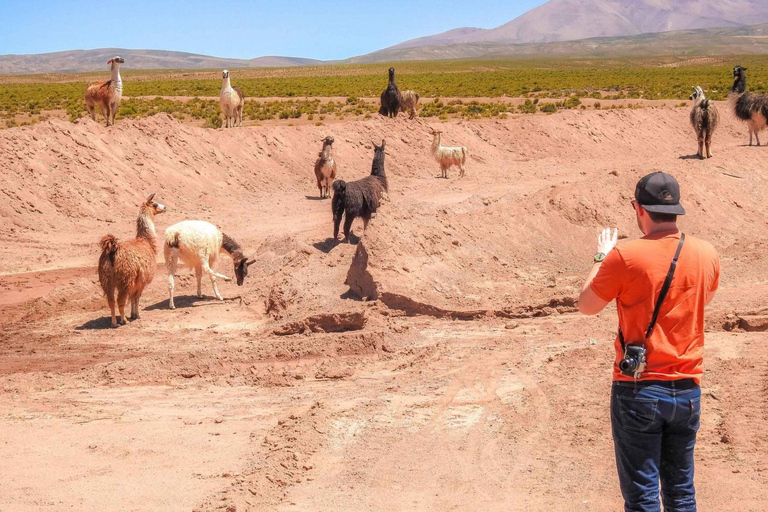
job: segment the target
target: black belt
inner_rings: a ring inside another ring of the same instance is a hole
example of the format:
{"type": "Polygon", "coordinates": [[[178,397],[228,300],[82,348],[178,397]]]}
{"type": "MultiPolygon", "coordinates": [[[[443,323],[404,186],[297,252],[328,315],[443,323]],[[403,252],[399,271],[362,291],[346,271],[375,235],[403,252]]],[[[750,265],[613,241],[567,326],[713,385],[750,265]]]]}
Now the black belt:
{"type": "Polygon", "coordinates": [[[634,382],[614,381],[614,384],[625,387],[636,387],[659,386],[671,389],[679,389],[683,390],[692,389],[699,387],[695,380],[687,378],[689,379],[682,379],[669,381],[653,380],[643,380],[634,382]]]}

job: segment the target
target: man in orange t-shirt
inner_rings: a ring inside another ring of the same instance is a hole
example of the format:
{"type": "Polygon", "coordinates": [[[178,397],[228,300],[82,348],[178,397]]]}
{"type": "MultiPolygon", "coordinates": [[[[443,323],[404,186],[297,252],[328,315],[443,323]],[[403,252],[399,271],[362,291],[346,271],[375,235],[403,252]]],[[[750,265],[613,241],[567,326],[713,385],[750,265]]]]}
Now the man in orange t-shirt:
{"type": "Polygon", "coordinates": [[[600,312],[616,298],[620,332],[617,336],[611,402],[611,418],[618,473],[626,511],[660,512],[659,479],[665,512],[695,512],[694,449],[700,416],[700,393],[704,339],[704,308],[711,301],[718,286],[720,269],[718,255],[710,244],[691,236],[682,236],[676,225],[677,216],[686,214],[680,202],[679,185],[673,176],[658,172],[644,177],[638,182],[632,204],[643,237],[616,248],[617,230],[604,229],[599,238],[595,263],[580,295],[579,310],[591,316],[600,312]],[[646,367],[640,375],[622,373],[619,364],[625,357],[625,343],[645,348],[646,367]],[[660,306],[657,321],[646,340],[656,304],[678,247],[680,252],[668,292],[660,306]]]}

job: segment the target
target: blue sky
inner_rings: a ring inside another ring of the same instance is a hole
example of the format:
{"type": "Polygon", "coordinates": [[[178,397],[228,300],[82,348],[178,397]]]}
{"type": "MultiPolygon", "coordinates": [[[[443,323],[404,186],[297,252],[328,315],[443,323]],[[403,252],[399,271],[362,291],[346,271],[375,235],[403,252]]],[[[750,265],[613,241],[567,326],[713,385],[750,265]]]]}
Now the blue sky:
{"type": "Polygon", "coordinates": [[[23,54],[109,47],[174,50],[231,58],[251,58],[266,55],[283,55],[327,60],[345,58],[370,52],[407,40],[463,26],[491,28],[504,24],[535,6],[543,4],[545,0],[484,0],[480,2],[461,0],[428,1],[380,0],[291,1],[287,0],[257,1],[223,0],[217,3],[198,1],[136,1],[118,2],[26,0],[0,0],[0,54],[23,54]]]}

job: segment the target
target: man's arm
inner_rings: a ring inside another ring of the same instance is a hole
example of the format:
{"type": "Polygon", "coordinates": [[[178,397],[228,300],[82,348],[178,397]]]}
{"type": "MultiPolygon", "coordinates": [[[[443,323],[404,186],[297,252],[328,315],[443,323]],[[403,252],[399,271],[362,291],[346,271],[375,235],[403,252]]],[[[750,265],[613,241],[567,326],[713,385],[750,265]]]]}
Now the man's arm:
{"type": "MultiPolygon", "coordinates": [[[[591,286],[602,265],[602,262],[596,262],[593,266],[582,288],[579,298],[578,306],[581,313],[587,315],[595,315],[601,312],[607,305],[611,301],[606,301],[595,293],[591,286]]],[[[614,229],[613,235],[609,228],[605,228],[599,236],[597,252],[608,255],[612,249],[616,246],[618,238],[618,230],[614,229]]]]}
{"type": "Polygon", "coordinates": [[[579,297],[578,306],[580,313],[587,315],[595,315],[599,313],[608,305],[610,301],[606,301],[601,298],[592,290],[591,285],[599,270],[602,264],[603,263],[595,263],[582,289],[579,297]]]}
{"type": "Polygon", "coordinates": [[[712,301],[719,286],[720,278],[720,263],[718,255],[714,252],[714,248],[712,250],[714,254],[713,261],[713,275],[712,282],[706,291],[705,296],[705,306],[708,306],[712,301]]]}

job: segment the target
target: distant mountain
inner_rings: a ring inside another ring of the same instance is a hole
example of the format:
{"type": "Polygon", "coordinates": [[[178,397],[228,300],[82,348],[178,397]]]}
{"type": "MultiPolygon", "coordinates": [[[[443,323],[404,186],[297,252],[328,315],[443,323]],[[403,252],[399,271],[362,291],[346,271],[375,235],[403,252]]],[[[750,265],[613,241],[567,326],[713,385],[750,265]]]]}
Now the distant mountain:
{"type": "Polygon", "coordinates": [[[510,44],[490,42],[451,44],[398,48],[392,48],[349,59],[346,63],[365,63],[462,59],[487,59],[544,56],[575,57],[591,57],[589,58],[675,55],[680,56],[768,54],[768,24],[732,27],[645,34],[633,36],[596,38],[573,41],[542,43],[510,44]]]}
{"type": "Polygon", "coordinates": [[[117,48],[104,48],[91,50],[76,50],[42,54],[20,55],[0,55],[0,74],[25,74],[103,71],[107,66],[107,61],[117,55],[126,59],[125,67],[133,69],[214,69],[235,68],[284,67],[314,65],[322,61],[288,57],[261,57],[248,60],[244,59],[230,59],[180,52],[157,50],[136,50],[117,48]]]}
{"type": "Polygon", "coordinates": [[[764,0],[552,0],[495,29],[461,28],[431,36],[423,37],[402,43],[385,50],[397,50],[408,48],[452,44],[496,43],[513,44],[557,42],[600,37],[619,37],[661,32],[721,27],[729,27],[768,23],[768,1],[764,0]]]}
{"type": "MultiPolygon", "coordinates": [[[[545,55],[604,56],[683,54],[751,54],[768,52],[768,35],[764,24],[768,23],[768,0],[552,0],[495,29],[458,28],[440,34],[415,39],[369,54],[349,59],[343,62],[356,63],[415,60],[431,60],[545,55]]],[[[173,51],[106,48],[30,55],[0,55],[0,74],[26,74],[104,71],[108,60],[117,55],[126,59],[125,67],[129,69],[211,69],[306,66],[331,63],[326,61],[286,57],[262,57],[251,59],[231,59],[173,51]]]]}

